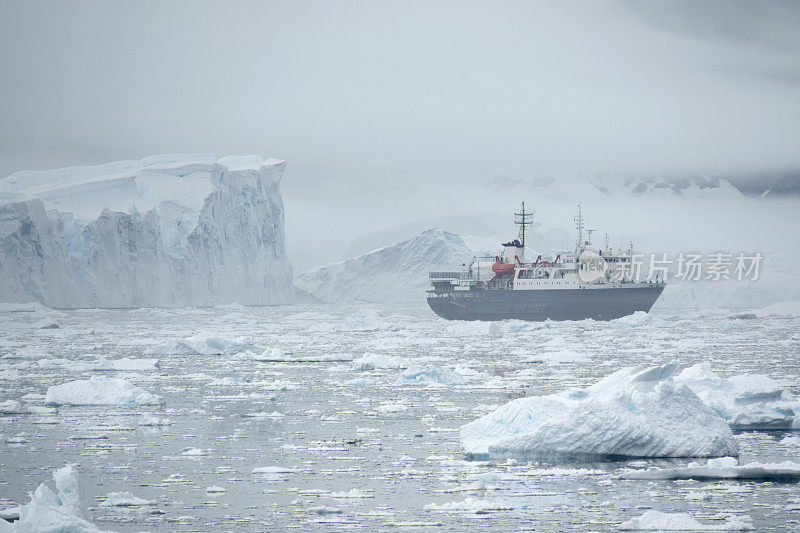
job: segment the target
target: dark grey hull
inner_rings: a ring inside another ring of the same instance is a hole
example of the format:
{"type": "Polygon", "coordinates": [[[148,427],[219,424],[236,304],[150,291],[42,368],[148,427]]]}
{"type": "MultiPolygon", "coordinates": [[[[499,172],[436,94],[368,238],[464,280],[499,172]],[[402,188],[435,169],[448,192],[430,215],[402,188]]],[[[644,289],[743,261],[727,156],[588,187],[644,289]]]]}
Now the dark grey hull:
{"type": "Polygon", "coordinates": [[[557,320],[581,320],[589,318],[597,320],[611,320],[632,314],[637,311],[649,311],[663,290],[664,284],[647,285],[627,288],[599,289],[514,290],[479,290],[461,291],[442,294],[429,293],[428,304],[437,315],[450,320],[473,320],[494,321],[508,319],[515,319],[531,321],[557,320]]]}

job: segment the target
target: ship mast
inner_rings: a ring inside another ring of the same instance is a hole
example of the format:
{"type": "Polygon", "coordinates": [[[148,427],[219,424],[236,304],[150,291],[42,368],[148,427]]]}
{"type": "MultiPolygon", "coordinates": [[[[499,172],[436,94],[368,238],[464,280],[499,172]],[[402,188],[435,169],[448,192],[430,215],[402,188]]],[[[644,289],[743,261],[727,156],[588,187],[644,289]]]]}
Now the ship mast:
{"type": "Polygon", "coordinates": [[[576,248],[579,249],[583,246],[584,242],[583,237],[584,226],[583,221],[581,207],[579,204],[577,207],[577,214],[575,218],[576,227],[577,233],[577,237],[576,248]]]}
{"type": "Polygon", "coordinates": [[[533,222],[533,211],[529,212],[526,212],[525,207],[525,201],[522,202],[521,212],[518,213],[514,213],[515,217],[515,224],[520,226],[518,237],[520,241],[523,248],[525,247],[525,236],[526,226],[530,226],[533,222]]]}

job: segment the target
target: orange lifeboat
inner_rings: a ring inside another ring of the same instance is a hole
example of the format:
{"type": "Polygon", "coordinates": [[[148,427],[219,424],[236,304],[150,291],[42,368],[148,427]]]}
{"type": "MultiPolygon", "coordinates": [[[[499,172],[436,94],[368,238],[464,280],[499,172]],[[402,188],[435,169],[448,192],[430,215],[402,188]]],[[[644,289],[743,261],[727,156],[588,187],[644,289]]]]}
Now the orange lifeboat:
{"type": "Polygon", "coordinates": [[[515,265],[512,263],[503,263],[498,260],[492,265],[492,271],[496,274],[500,275],[507,274],[513,274],[515,270],[515,265]]]}

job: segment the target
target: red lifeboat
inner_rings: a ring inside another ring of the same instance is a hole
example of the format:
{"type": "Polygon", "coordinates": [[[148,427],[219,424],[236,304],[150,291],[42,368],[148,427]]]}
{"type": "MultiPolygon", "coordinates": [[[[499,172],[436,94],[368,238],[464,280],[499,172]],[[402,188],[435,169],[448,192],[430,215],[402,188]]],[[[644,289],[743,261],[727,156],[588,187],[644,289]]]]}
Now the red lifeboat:
{"type": "Polygon", "coordinates": [[[512,263],[504,263],[499,260],[499,258],[496,258],[496,262],[492,266],[492,271],[496,274],[500,275],[509,274],[513,274],[515,270],[515,265],[512,263]]]}

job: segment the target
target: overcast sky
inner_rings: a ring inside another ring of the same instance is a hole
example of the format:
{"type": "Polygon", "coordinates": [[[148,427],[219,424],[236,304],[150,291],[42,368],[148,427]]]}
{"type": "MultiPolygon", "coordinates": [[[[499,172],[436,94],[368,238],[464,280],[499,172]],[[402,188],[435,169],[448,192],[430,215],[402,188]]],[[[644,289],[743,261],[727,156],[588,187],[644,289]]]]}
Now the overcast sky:
{"type": "MultiPolygon", "coordinates": [[[[174,152],[259,153],[288,160],[284,191],[290,220],[339,221],[345,230],[355,232],[382,210],[386,218],[373,224],[383,226],[429,215],[441,201],[424,194],[429,186],[475,187],[497,175],[528,179],[544,175],[568,179],[600,173],[747,172],[800,166],[800,2],[599,2],[293,1],[281,2],[37,2],[0,0],[0,176],[17,170],[97,163],[174,152]]],[[[476,208],[444,201],[443,211],[457,212],[476,208]]]]}

